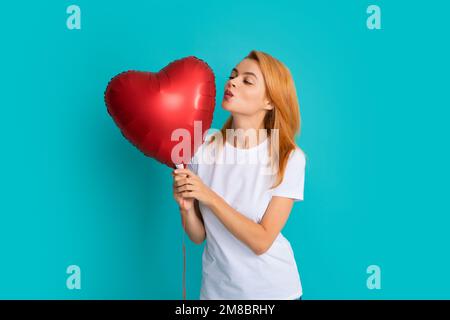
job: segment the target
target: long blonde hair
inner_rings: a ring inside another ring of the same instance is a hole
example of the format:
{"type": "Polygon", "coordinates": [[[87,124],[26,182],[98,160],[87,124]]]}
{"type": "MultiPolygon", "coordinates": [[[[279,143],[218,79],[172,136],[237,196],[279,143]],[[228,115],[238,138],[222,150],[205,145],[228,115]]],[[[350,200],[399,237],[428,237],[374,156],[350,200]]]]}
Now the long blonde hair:
{"type": "MultiPolygon", "coordinates": [[[[268,54],[260,51],[253,50],[244,58],[253,59],[258,63],[264,77],[266,85],[266,93],[267,97],[271,102],[273,109],[267,112],[263,121],[268,134],[268,140],[270,144],[271,129],[278,129],[279,136],[278,144],[279,148],[278,153],[278,167],[276,179],[272,188],[276,187],[282,182],[289,157],[291,153],[296,147],[295,136],[300,133],[300,125],[301,123],[299,105],[295,85],[289,69],[280,61],[268,54]]],[[[221,136],[226,138],[226,130],[232,128],[232,114],[226,121],[220,131],[221,136]]],[[[272,160],[273,149],[269,148],[269,154],[272,160]]],[[[215,135],[213,135],[209,143],[215,141],[215,135]]],[[[224,144],[227,139],[222,139],[224,144]]]]}

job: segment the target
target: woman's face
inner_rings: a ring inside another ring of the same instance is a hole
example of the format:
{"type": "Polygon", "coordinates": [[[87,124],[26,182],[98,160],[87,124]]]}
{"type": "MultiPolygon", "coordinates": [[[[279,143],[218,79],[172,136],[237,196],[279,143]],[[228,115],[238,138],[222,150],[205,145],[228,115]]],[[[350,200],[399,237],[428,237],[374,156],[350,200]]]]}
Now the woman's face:
{"type": "Polygon", "coordinates": [[[223,96],[222,107],[234,114],[253,115],[271,108],[266,98],[265,82],[257,61],[246,58],[241,61],[232,71],[228,80],[225,85],[224,98],[223,96]]]}

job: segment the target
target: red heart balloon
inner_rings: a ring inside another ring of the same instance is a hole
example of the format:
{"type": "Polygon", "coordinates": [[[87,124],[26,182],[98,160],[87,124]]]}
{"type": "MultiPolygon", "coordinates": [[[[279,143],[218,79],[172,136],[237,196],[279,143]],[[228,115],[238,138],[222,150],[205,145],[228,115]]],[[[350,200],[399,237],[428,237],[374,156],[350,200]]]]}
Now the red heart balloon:
{"type": "Polygon", "coordinates": [[[172,168],[177,163],[187,164],[192,156],[204,141],[204,134],[210,128],[213,116],[215,101],[215,78],[212,70],[205,62],[193,56],[189,56],[172,62],[156,73],[130,70],[119,74],[110,80],[106,89],[104,97],[108,112],[122,132],[123,136],[145,154],[172,168]],[[181,148],[179,155],[182,161],[172,161],[174,147],[181,142],[172,138],[175,136],[181,138],[173,133],[178,129],[185,129],[177,133],[188,133],[189,137],[182,135],[183,139],[189,138],[191,141],[183,141],[183,145],[189,145],[189,148],[181,148]]]}

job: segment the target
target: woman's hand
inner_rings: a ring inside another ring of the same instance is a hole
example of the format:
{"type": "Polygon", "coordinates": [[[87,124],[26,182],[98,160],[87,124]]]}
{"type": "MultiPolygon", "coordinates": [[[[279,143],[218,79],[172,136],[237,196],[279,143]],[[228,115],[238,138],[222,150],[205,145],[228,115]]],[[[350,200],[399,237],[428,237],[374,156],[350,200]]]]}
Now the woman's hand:
{"type": "Polygon", "coordinates": [[[216,193],[202,182],[201,178],[188,169],[175,169],[174,172],[177,179],[175,183],[176,189],[181,195],[182,198],[188,200],[192,199],[192,200],[196,199],[201,202],[208,207],[214,200],[217,195],[216,193]]]}
{"type": "Polygon", "coordinates": [[[173,196],[177,203],[180,209],[184,211],[188,211],[193,207],[194,203],[194,199],[183,198],[181,193],[177,191],[177,182],[178,182],[186,176],[185,174],[181,175],[178,175],[173,172],[175,171],[172,171],[173,181],[173,196]]]}

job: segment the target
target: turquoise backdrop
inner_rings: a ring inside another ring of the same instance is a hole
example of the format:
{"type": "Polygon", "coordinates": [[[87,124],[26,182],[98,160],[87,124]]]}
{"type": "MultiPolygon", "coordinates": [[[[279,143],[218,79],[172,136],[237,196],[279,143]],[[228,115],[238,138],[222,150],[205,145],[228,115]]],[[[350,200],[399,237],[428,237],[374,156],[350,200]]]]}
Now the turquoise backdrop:
{"type": "MultiPolygon", "coordinates": [[[[131,69],[155,72],[177,58],[194,55],[208,62],[216,74],[218,96],[212,128],[220,128],[228,115],[221,107],[223,88],[231,70],[252,48],[268,52],[282,61],[291,69],[298,91],[303,129],[296,142],[307,154],[305,202],[296,203],[283,233],[292,244],[301,276],[305,299],[450,299],[449,214],[449,85],[449,4],[443,1],[209,1],[77,1],[11,1],[3,3],[0,11],[1,49],[1,134],[2,140],[0,207],[0,299],[182,299],[182,246],[183,232],[177,206],[173,199],[171,170],[143,154],[125,140],[106,111],[103,94],[109,80],[118,73],[131,69]],[[371,30],[366,27],[367,7],[372,4],[381,7],[381,30],[371,30]],[[81,10],[81,30],[69,30],[66,25],[68,5],[77,4],[81,10]],[[75,264],[81,268],[81,289],[68,290],[66,268],[75,264]],[[381,270],[381,288],[369,290],[367,267],[377,265],[381,270]]],[[[187,299],[199,299],[202,246],[195,245],[185,236],[187,247],[187,299]]]]}

